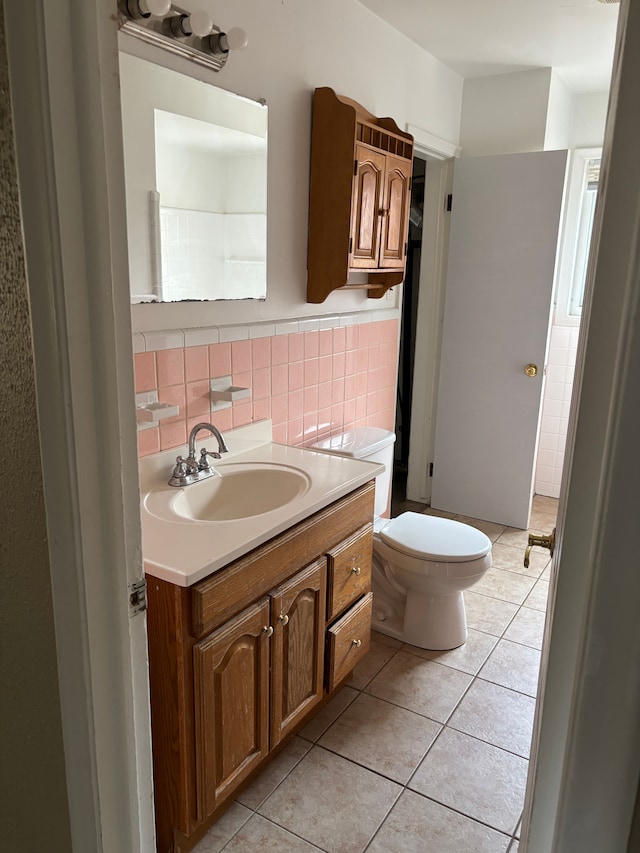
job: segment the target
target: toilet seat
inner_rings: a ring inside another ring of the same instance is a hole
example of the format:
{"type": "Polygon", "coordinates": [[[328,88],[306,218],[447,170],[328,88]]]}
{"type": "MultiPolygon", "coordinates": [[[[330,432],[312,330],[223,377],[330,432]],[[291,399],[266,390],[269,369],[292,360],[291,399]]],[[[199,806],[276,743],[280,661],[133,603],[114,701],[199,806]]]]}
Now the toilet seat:
{"type": "Polygon", "coordinates": [[[413,512],[406,512],[385,524],[377,533],[384,543],[393,550],[412,557],[427,561],[439,563],[458,563],[475,561],[484,557],[491,551],[491,542],[484,533],[466,524],[452,520],[413,512]]]}

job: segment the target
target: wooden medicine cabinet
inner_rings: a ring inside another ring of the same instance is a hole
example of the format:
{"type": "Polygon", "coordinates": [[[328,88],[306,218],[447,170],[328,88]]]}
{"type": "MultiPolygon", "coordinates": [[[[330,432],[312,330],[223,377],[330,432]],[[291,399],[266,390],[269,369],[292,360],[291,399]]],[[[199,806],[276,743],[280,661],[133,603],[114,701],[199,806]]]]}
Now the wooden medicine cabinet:
{"type": "Polygon", "coordinates": [[[413,136],[399,129],[392,118],[377,118],[353,100],[336,94],[330,87],[316,88],[314,96],[311,153],[307,302],[322,303],[333,290],[367,289],[369,298],[381,298],[389,288],[402,282],[405,274],[413,153],[413,136]]]}

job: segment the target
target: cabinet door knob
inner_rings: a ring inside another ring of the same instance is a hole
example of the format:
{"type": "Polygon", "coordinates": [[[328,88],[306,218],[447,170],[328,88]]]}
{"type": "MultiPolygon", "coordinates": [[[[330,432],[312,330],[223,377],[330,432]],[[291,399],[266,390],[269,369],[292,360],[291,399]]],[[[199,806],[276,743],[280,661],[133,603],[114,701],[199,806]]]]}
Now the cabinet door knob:
{"type": "Polygon", "coordinates": [[[289,619],[288,615],[285,615],[281,613],[279,616],[277,621],[282,625],[284,626],[288,625],[289,619]]]}
{"type": "Polygon", "coordinates": [[[275,632],[272,626],[264,626],[262,630],[263,633],[268,637],[273,636],[271,635],[275,632]]]}
{"type": "Polygon", "coordinates": [[[362,644],[362,641],[359,639],[353,639],[352,642],[352,646],[354,646],[356,648],[360,648],[362,644]]]}
{"type": "Polygon", "coordinates": [[[352,567],[351,571],[354,575],[359,576],[361,575],[361,569],[359,566],[356,566],[352,567]]]}

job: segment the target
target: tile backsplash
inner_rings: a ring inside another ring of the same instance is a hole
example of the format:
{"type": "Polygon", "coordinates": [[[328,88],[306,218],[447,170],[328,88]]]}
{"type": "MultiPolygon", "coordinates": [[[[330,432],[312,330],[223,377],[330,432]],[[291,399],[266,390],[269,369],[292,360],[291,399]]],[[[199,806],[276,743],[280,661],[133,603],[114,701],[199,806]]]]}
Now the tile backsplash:
{"type": "Polygon", "coordinates": [[[209,420],[223,432],[253,421],[272,418],[274,440],[296,446],[307,446],[326,436],[357,426],[376,426],[394,430],[398,336],[399,320],[387,317],[387,312],[377,312],[385,318],[379,320],[374,312],[351,321],[343,316],[318,320],[313,325],[301,320],[294,323],[243,327],[238,333],[199,329],[197,336],[179,332],[135,337],[135,393],[157,391],[159,401],[178,406],[180,414],[138,432],[138,454],[143,456],[186,444],[189,431],[198,421],[209,420]],[[232,407],[211,412],[210,379],[231,375],[233,385],[251,388],[251,398],[233,403],[232,407]]]}

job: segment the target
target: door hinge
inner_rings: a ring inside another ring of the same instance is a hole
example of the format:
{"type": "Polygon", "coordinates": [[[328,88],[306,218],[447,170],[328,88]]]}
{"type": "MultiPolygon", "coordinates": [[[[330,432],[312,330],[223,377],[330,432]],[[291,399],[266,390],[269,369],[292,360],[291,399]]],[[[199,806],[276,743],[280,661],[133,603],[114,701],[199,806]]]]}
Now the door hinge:
{"type": "Polygon", "coordinates": [[[430,463],[429,464],[429,472],[428,476],[430,477],[434,477],[433,476],[434,463],[432,462],[430,463]]]}
{"type": "Polygon", "coordinates": [[[354,176],[356,176],[358,171],[358,163],[357,158],[354,162],[354,176]]]}
{"type": "Polygon", "coordinates": [[[452,194],[448,194],[446,198],[446,210],[447,212],[451,212],[452,208],[452,194]]]}
{"type": "Polygon", "coordinates": [[[353,248],[353,237],[350,237],[349,244],[349,254],[352,254],[353,248]]]}
{"type": "Polygon", "coordinates": [[[405,242],[404,251],[404,257],[408,256],[407,255],[408,247],[408,242],[405,242]]]}
{"type": "Polygon", "coordinates": [[[146,580],[143,578],[132,582],[128,585],[129,601],[129,615],[133,616],[146,610],[147,605],[146,590],[146,580]]]}

